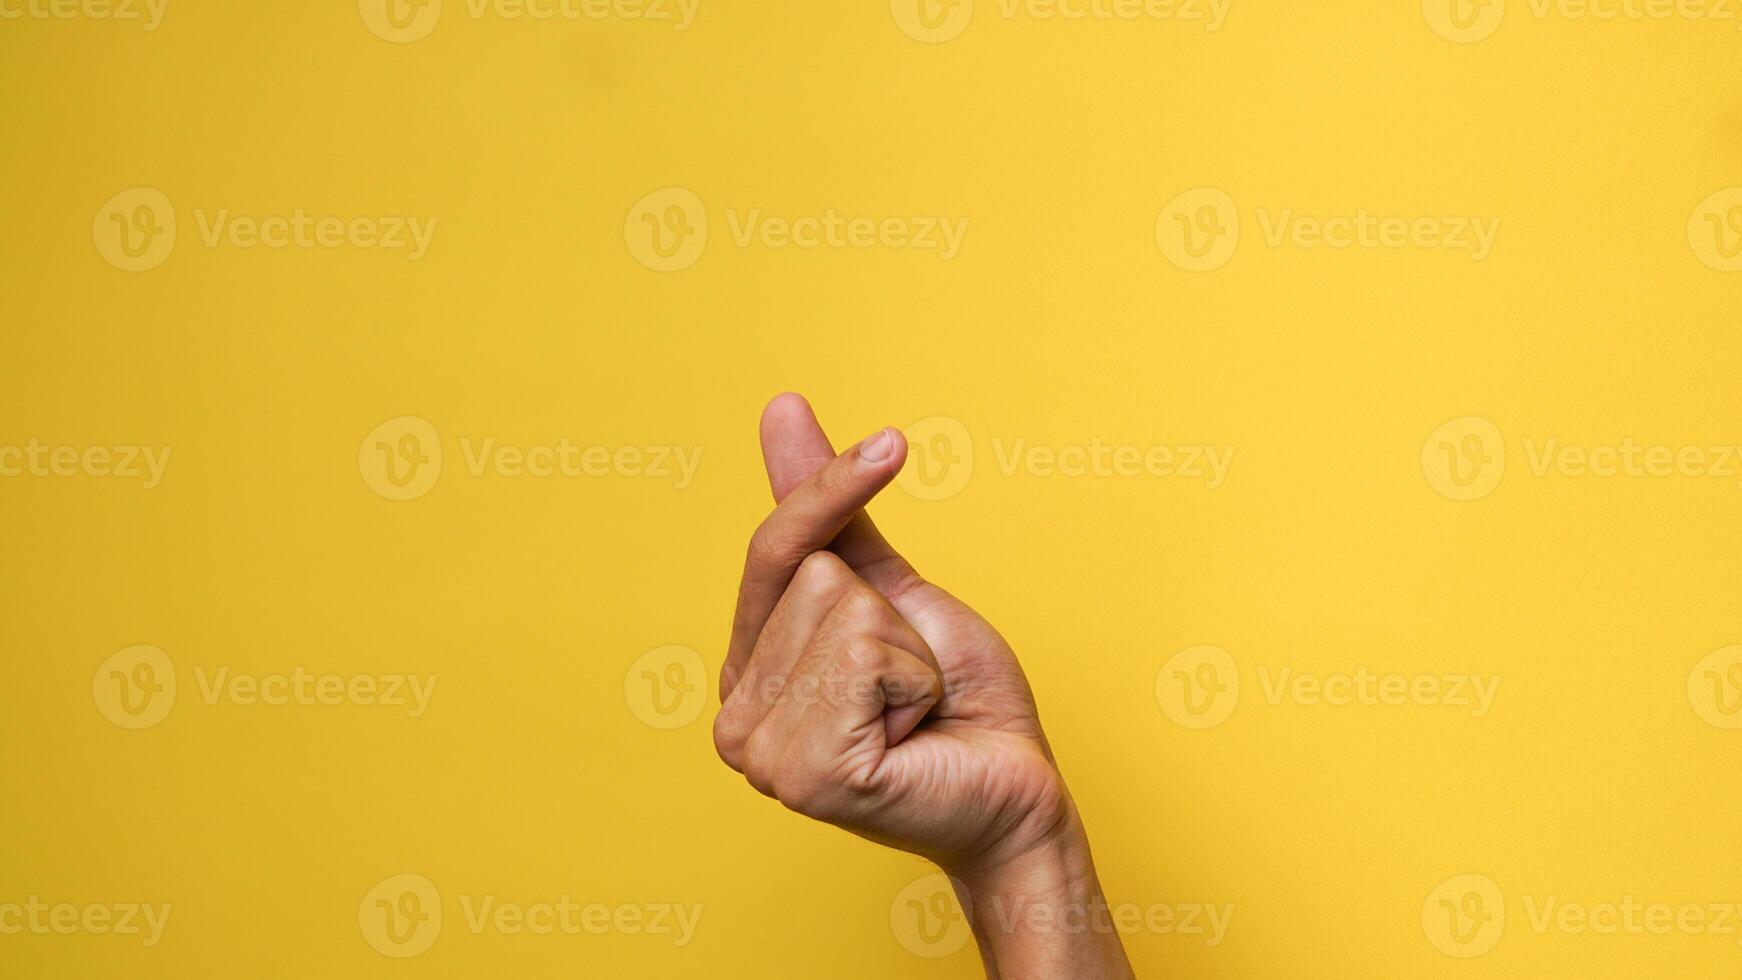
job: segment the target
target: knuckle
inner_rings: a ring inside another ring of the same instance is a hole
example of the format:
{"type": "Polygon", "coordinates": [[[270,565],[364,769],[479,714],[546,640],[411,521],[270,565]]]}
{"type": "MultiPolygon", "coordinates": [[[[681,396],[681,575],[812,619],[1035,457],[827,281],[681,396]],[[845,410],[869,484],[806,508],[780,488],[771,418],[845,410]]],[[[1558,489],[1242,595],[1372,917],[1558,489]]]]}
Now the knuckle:
{"type": "Polygon", "coordinates": [[[816,779],[807,773],[788,769],[776,773],[774,777],[774,796],[786,807],[800,813],[808,815],[815,809],[819,799],[819,787],[816,779]]]}
{"type": "Polygon", "coordinates": [[[752,534],[749,540],[746,552],[746,564],[752,567],[760,567],[778,564],[783,556],[777,530],[765,520],[752,534]]]}
{"type": "Polygon", "coordinates": [[[824,496],[834,496],[839,494],[850,485],[852,479],[851,470],[844,456],[837,456],[815,473],[814,480],[815,491],[824,496]]]}
{"type": "Polygon", "coordinates": [[[756,765],[748,765],[744,771],[746,780],[756,791],[765,796],[772,798],[776,797],[773,781],[773,774],[768,768],[756,765]]]}
{"type": "Polygon", "coordinates": [[[800,799],[794,776],[789,773],[777,770],[772,777],[773,797],[783,804],[796,809],[795,803],[800,799]]]}
{"type": "Polygon", "coordinates": [[[840,613],[850,621],[857,623],[872,623],[882,621],[884,609],[881,597],[873,590],[867,587],[856,588],[844,595],[840,601],[840,613]]]}
{"type": "Polygon", "coordinates": [[[744,772],[744,759],[745,739],[741,724],[728,712],[723,710],[716,717],[713,728],[713,740],[717,754],[726,765],[736,771],[744,772]]]}
{"type": "Polygon", "coordinates": [[[847,580],[851,573],[843,561],[831,552],[825,550],[812,552],[803,559],[798,568],[796,581],[801,582],[808,588],[818,591],[827,590],[847,580]]]}
{"type": "Polygon", "coordinates": [[[905,594],[925,584],[925,580],[907,560],[898,555],[893,555],[866,567],[867,577],[876,576],[886,595],[892,599],[905,594]]]}
{"type": "Polygon", "coordinates": [[[839,648],[836,654],[838,666],[855,673],[874,668],[882,663],[886,655],[880,641],[868,635],[861,634],[849,637],[839,648]]]}
{"type": "Polygon", "coordinates": [[[759,792],[766,796],[776,797],[775,782],[777,772],[778,752],[774,751],[774,747],[767,744],[767,739],[759,737],[760,731],[751,735],[744,750],[742,772],[748,782],[759,792]]]}
{"type": "Polygon", "coordinates": [[[873,797],[882,791],[882,778],[877,768],[870,766],[857,766],[849,769],[843,776],[843,790],[858,798],[873,797]]]}
{"type": "Polygon", "coordinates": [[[719,696],[722,706],[726,703],[737,686],[742,672],[730,662],[722,666],[719,678],[719,696]]]}

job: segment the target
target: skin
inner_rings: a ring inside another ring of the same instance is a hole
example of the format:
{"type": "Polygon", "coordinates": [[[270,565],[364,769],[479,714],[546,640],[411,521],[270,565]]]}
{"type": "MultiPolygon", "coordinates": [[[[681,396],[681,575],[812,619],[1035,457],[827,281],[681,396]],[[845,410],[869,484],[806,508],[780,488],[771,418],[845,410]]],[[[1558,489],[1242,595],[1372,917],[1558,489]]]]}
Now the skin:
{"type": "Polygon", "coordinates": [[[806,400],[788,393],[772,400],[761,418],[761,443],[776,507],[750,539],[720,691],[722,704],[713,733],[720,757],[759,791],[799,813],[933,861],[954,880],[975,932],[988,976],[1002,980],[1128,980],[1134,976],[1106,910],[1083,826],[1043,733],[1031,689],[1013,651],[995,629],[968,606],[920,576],[880,534],[863,508],[900,472],[908,446],[899,430],[883,429],[837,456],[806,400]]]}

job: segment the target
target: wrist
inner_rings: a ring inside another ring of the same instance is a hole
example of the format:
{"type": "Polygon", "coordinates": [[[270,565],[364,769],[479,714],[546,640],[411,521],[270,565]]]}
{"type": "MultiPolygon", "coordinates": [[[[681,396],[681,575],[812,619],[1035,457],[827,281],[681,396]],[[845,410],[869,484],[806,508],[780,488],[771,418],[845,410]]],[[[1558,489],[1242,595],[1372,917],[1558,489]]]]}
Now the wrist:
{"type": "Polygon", "coordinates": [[[1079,980],[1128,980],[1133,976],[1095,871],[1086,833],[1073,805],[1068,807],[1058,825],[1013,854],[994,854],[948,871],[957,884],[960,902],[971,923],[989,977],[999,980],[1050,980],[1067,976],[1079,980]]]}

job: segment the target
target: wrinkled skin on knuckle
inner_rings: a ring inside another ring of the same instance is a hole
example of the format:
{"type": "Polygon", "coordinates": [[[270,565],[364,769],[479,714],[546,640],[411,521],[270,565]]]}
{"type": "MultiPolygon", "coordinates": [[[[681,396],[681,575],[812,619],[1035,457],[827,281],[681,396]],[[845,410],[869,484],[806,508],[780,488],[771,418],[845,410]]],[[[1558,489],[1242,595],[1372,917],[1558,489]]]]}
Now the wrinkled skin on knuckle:
{"type": "Polygon", "coordinates": [[[886,693],[888,704],[904,706],[925,702],[937,702],[942,700],[942,683],[938,674],[931,672],[920,672],[910,668],[891,673],[882,680],[881,689],[886,693]]]}
{"type": "Polygon", "coordinates": [[[849,657],[847,666],[837,668],[834,688],[837,700],[851,705],[856,709],[868,707],[880,707],[885,701],[880,673],[874,666],[862,666],[857,663],[857,658],[849,657]]]}
{"type": "Polygon", "coordinates": [[[818,817],[821,788],[814,775],[790,765],[778,765],[773,776],[774,797],[790,810],[807,816],[818,817]]]}
{"type": "Polygon", "coordinates": [[[816,492],[823,497],[835,497],[841,495],[850,487],[852,476],[848,468],[838,459],[832,459],[829,463],[817,471],[814,477],[814,487],[816,492]]]}
{"type": "Polygon", "coordinates": [[[763,735],[764,729],[758,729],[747,741],[743,755],[743,774],[748,782],[759,792],[766,796],[775,797],[776,779],[781,752],[780,747],[772,744],[770,739],[763,735]]]}
{"type": "Polygon", "coordinates": [[[815,820],[851,829],[864,814],[866,809],[885,789],[874,774],[872,766],[863,764],[857,759],[849,757],[837,761],[824,769],[815,771],[794,767],[777,774],[777,797],[788,809],[815,820]]]}
{"type": "Polygon", "coordinates": [[[806,556],[800,563],[794,578],[794,586],[805,588],[806,594],[825,594],[846,584],[852,577],[852,572],[839,557],[828,551],[816,551],[806,556]]]}
{"type": "Polygon", "coordinates": [[[888,610],[880,594],[868,586],[854,586],[854,588],[842,596],[836,608],[837,615],[844,625],[852,627],[867,628],[879,625],[887,618],[888,610]]]}
{"type": "Polygon", "coordinates": [[[864,764],[849,764],[844,767],[841,781],[843,790],[854,799],[860,801],[876,799],[886,790],[884,772],[874,765],[864,764]]]}
{"type": "Polygon", "coordinates": [[[743,772],[743,762],[746,738],[741,724],[733,713],[723,710],[716,716],[713,727],[713,739],[717,754],[726,765],[735,771],[743,772]]]}
{"type": "Polygon", "coordinates": [[[746,566],[754,568],[771,567],[778,566],[787,560],[790,546],[784,539],[784,535],[771,520],[765,520],[751,535],[746,550],[746,566]]]}
{"type": "Polygon", "coordinates": [[[740,678],[742,671],[730,664],[724,664],[721,669],[718,680],[718,696],[722,704],[726,702],[735,688],[740,678]]]}
{"type": "Polygon", "coordinates": [[[854,675],[876,671],[883,666],[888,657],[887,653],[879,640],[868,634],[857,634],[847,637],[835,653],[836,666],[843,671],[854,675]]]}

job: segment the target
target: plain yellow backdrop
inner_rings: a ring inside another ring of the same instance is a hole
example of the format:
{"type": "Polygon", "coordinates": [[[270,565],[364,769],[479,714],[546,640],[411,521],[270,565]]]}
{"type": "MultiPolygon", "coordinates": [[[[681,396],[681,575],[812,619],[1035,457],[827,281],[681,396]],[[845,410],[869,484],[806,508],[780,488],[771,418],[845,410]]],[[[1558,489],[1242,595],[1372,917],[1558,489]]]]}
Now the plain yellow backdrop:
{"type": "Polygon", "coordinates": [[[160,942],[80,929],[0,931],[0,974],[23,977],[978,977],[972,946],[932,959],[902,943],[903,893],[927,866],[781,810],[716,761],[708,730],[743,543],[768,506],[754,432],[761,404],[783,388],[806,392],[840,446],[885,425],[957,426],[974,458],[948,496],[890,488],[873,512],[919,568],[987,614],[1023,657],[1113,901],[1137,907],[1234,906],[1223,938],[1141,928],[1125,939],[1141,977],[1735,976],[1742,967],[1742,883],[1736,653],[1742,638],[1742,467],[1716,450],[1742,442],[1742,280],[1725,255],[1742,226],[1742,38],[1735,15],[1614,17],[1521,1],[1468,9],[1464,41],[1430,0],[1232,1],[1218,27],[1108,0],[1078,19],[992,0],[956,7],[702,0],[684,30],[632,6],[539,20],[457,0],[400,30],[356,2],[170,0],[155,28],[44,0],[0,0],[0,188],[0,447],[169,447],[161,480],[22,469],[0,479],[0,928],[10,904],[171,904],[160,942]],[[691,941],[632,927],[538,935],[467,926],[477,902],[556,903],[702,906],[691,941]],[[1317,704],[1270,692],[1281,673],[1500,678],[1488,712],[1437,702],[1317,704]],[[224,676],[436,677],[429,704],[245,704],[201,685],[224,676]],[[1220,486],[1176,472],[1070,476],[1008,457],[1022,446],[1229,447],[1234,455],[1220,486]],[[1487,255],[1414,237],[1399,247],[1318,248],[1273,230],[1287,218],[1499,222],[1487,255]],[[444,913],[434,944],[403,959],[371,948],[366,895],[401,873],[428,879],[444,913]],[[700,451],[692,481],[629,455],[545,478],[468,464],[482,444],[700,451]],[[1225,651],[1241,690],[1218,725],[1182,726],[1166,710],[1175,653],[1207,644],[1225,651]],[[103,694],[110,656],[142,644],[163,651],[178,685],[156,725],[125,728],[103,694]],[[116,261],[111,198],[137,187],[159,192],[177,222],[173,248],[145,272],[116,261]],[[1536,460],[1555,446],[1699,448],[1706,470],[1602,477],[1536,460]],[[341,240],[273,249],[202,234],[216,221],[301,214],[347,221],[341,240]],[[1542,910],[1629,902],[1701,909],[1702,928],[1581,930],[1542,910]],[[1467,874],[1499,890],[1457,910],[1505,917],[1504,932],[1443,951],[1433,938],[1443,883],[1467,874]],[[1170,258],[1178,217],[1227,234],[1229,212],[1166,209],[1199,187],[1225,194],[1241,237],[1225,265],[1170,258]],[[760,221],[872,218],[872,243],[795,247],[760,221]],[[376,247],[349,222],[394,216],[436,221],[426,252],[376,247]],[[1444,448],[1499,479],[1478,499],[1452,500],[1430,460],[1444,448]],[[425,458],[442,465],[405,501],[369,460],[425,458]],[[907,241],[931,217],[967,225],[952,256],[907,241]],[[688,233],[670,272],[638,228],[688,233]]]}

